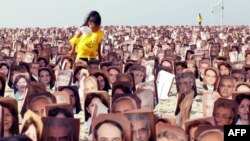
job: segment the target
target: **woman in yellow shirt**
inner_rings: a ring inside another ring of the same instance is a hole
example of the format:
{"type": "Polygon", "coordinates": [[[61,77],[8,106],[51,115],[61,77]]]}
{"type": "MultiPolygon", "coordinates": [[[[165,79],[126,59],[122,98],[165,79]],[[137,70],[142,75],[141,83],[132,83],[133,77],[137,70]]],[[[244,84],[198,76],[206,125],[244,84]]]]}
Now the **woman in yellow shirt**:
{"type": "Polygon", "coordinates": [[[97,53],[100,61],[102,59],[101,55],[100,44],[102,39],[104,35],[104,32],[100,29],[101,21],[101,17],[97,11],[91,11],[88,15],[82,27],[85,27],[85,29],[90,29],[90,31],[84,30],[87,32],[81,31],[79,30],[77,34],[69,41],[72,47],[70,54],[73,55],[77,52],[76,61],[80,59],[85,61],[89,61],[91,59],[96,59],[97,53]]]}

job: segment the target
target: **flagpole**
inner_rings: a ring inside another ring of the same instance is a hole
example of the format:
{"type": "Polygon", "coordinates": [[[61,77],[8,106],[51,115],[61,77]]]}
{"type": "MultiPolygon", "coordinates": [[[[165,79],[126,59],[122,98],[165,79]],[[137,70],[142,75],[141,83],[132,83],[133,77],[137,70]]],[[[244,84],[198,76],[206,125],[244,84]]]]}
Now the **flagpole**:
{"type": "Polygon", "coordinates": [[[212,26],[213,22],[213,2],[214,1],[210,0],[210,13],[211,11],[210,16],[210,26],[212,26]]]}
{"type": "Polygon", "coordinates": [[[221,11],[222,12],[221,19],[221,23],[223,26],[224,22],[224,0],[222,0],[221,11]]]}

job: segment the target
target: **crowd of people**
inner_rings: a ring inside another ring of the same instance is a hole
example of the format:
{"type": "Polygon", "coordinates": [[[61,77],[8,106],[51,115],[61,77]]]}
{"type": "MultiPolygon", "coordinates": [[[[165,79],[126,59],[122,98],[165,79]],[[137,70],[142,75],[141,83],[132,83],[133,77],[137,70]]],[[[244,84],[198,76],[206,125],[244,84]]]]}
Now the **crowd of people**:
{"type": "MultiPolygon", "coordinates": [[[[89,45],[98,51],[93,54],[86,54],[81,52],[81,46],[75,46],[80,35],[77,27],[53,28],[1,28],[0,51],[0,140],[9,140],[14,138],[19,141],[53,141],[57,140],[66,141],[92,140],[97,141],[193,141],[197,140],[202,141],[212,140],[217,141],[223,141],[223,125],[250,125],[250,83],[250,26],[244,26],[116,26],[105,26],[99,28],[104,32],[98,32],[95,36],[102,38],[99,44],[89,45]],[[171,112],[159,110],[158,106],[163,107],[167,104],[172,106],[171,112]],[[201,108],[194,107],[194,102],[199,104],[201,108]]],[[[94,24],[99,22],[92,18],[94,24]]]]}

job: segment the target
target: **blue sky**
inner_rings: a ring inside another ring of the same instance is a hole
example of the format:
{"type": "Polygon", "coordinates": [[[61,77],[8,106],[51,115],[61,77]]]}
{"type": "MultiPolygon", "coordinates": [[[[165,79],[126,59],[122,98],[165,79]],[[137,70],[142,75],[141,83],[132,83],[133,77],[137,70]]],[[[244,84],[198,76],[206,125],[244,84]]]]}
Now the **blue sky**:
{"type": "MultiPolygon", "coordinates": [[[[60,27],[67,26],[78,26],[82,24],[88,12],[92,10],[96,10],[99,11],[102,17],[102,24],[105,25],[198,25],[196,20],[198,13],[201,13],[204,19],[204,24],[209,25],[210,23],[210,5],[211,1],[219,1],[217,0],[1,0],[0,9],[0,27],[45,27],[56,26],[60,27]]],[[[250,19],[249,15],[250,11],[250,0],[224,0],[225,6],[225,18],[224,23],[227,25],[250,25],[250,19]]],[[[220,14],[214,16],[213,24],[220,24],[220,14]]]]}

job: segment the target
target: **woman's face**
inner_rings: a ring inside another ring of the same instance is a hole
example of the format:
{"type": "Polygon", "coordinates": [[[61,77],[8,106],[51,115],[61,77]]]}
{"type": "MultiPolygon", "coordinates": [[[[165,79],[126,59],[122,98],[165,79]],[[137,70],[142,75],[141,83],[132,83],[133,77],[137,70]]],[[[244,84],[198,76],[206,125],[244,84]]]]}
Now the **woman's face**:
{"type": "Polygon", "coordinates": [[[37,132],[36,128],[34,124],[31,124],[28,128],[24,133],[26,135],[33,141],[37,141],[37,132]]]}
{"type": "Polygon", "coordinates": [[[27,85],[27,81],[23,78],[20,78],[18,82],[17,83],[17,87],[18,91],[24,92],[27,85]]]}
{"type": "Polygon", "coordinates": [[[95,105],[99,105],[97,104],[102,103],[100,99],[98,98],[93,98],[91,102],[88,106],[89,107],[86,107],[88,112],[91,116],[92,118],[93,114],[92,116],[94,109],[95,105]]]}
{"type": "Polygon", "coordinates": [[[0,68],[0,72],[4,74],[6,77],[8,73],[8,68],[4,65],[0,68]]]}
{"type": "Polygon", "coordinates": [[[221,76],[225,75],[229,75],[230,71],[226,66],[222,65],[221,67],[220,65],[219,71],[220,69],[220,74],[221,76]]]}
{"type": "Polygon", "coordinates": [[[140,57],[143,57],[143,50],[138,50],[137,53],[140,57]]]}
{"type": "Polygon", "coordinates": [[[240,104],[238,110],[238,114],[239,114],[241,119],[246,120],[248,120],[248,116],[250,103],[250,100],[246,99],[243,99],[240,104]]]}
{"type": "Polygon", "coordinates": [[[44,60],[41,60],[39,61],[40,67],[46,67],[45,61],[44,60]]]}
{"type": "Polygon", "coordinates": [[[4,131],[9,131],[13,124],[13,117],[11,113],[8,108],[3,107],[4,117],[4,131]]]}
{"type": "Polygon", "coordinates": [[[140,83],[142,83],[144,75],[144,73],[140,71],[135,70],[135,71],[132,72],[134,76],[134,81],[136,85],[140,83]]]}
{"type": "Polygon", "coordinates": [[[216,81],[217,77],[216,79],[216,73],[212,70],[207,70],[205,76],[205,80],[208,85],[214,85],[216,81]]]}
{"type": "Polygon", "coordinates": [[[103,77],[102,76],[98,76],[97,78],[100,88],[100,90],[103,90],[105,86],[105,81],[103,77]]]}
{"type": "Polygon", "coordinates": [[[91,31],[94,32],[98,30],[99,28],[99,26],[94,23],[94,22],[90,20],[89,22],[88,20],[88,25],[90,29],[91,27],[91,31]]]}

